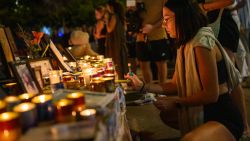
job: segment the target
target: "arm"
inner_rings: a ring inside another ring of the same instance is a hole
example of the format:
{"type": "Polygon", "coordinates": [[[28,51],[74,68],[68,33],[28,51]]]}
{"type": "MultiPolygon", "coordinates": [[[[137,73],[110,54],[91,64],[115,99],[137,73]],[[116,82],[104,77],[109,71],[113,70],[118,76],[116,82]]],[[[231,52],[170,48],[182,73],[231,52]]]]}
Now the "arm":
{"type": "Polygon", "coordinates": [[[216,102],[218,98],[219,94],[219,88],[217,71],[216,60],[216,54],[212,52],[214,51],[212,50],[210,51],[207,49],[199,47],[198,47],[194,49],[196,57],[196,59],[198,70],[200,77],[201,84],[202,86],[202,90],[195,94],[194,94],[191,96],[183,98],[180,98],[177,102],[183,105],[187,105],[191,106],[202,105],[214,102],[216,102]]]}
{"type": "Polygon", "coordinates": [[[208,12],[214,10],[221,9],[219,8],[224,8],[232,4],[233,4],[234,0],[214,0],[214,1],[202,4],[203,5],[202,7],[204,11],[208,12]]]}
{"type": "Polygon", "coordinates": [[[238,1],[235,7],[234,7],[229,10],[233,10],[231,11],[236,10],[237,10],[245,6],[246,2],[246,0],[240,0],[242,1],[238,1]]]}
{"type": "Polygon", "coordinates": [[[94,35],[96,39],[99,39],[106,36],[102,35],[101,36],[101,32],[104,27],[105,26],[103,21],[98,21],[95,27],[94,34],[94,35]]]}
{"type": "Polygon", "coordinates": [[[139,79],[136,75],[132,75],[132,76],[128,74],[124,77],[131,80],[132,82],[132,84],[135,90],[142,91],[144,91],[163,94],[168,95],[176,94],[177,93],[176,78],[176,73],[174,73],[174,75],[171,81],[169,82],[167,82],[163,84],[154,84],[152,83],[144,84],[144,82],[139,79]]]}
{"type": "Polygon", "coordinates": [[[106,20],[107,33],[108,32],[109,33],[113,31],[116,25],[116,21],[117,23],[116,19],[117,20],[115,16],[116,15],[111,15],[111,19],[110,20],[106,20]]]}

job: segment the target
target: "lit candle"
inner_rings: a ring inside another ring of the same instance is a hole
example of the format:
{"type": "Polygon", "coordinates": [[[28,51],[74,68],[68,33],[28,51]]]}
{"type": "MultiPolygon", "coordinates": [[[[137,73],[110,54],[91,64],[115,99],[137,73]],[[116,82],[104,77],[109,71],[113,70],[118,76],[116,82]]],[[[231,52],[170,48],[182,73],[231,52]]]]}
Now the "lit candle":
{"type": "Polygon", "coordinates": [[[14,96],[7,96],[7,98],[6,96],[4,100],[7,104],[7,111],[12,111],[13,107],[20,103],[20,99],[18,97],[14,96]]]}
{"type": "Polygon", "coordinates": [[[103,60],[106,65],[107,68],[112,68],[113,66],[112,58],[106,58],[103,60]]]}
{"type": "Polygon", "coordinates": [[[94,109],[86,109],[80,112],[80,116],[81,116],[83,120],[94,120],[96,116],[96,110],[94,109]]]}
{"type": "Polygon", "coordinates": [[[1,114],[0,115],[0,139],[3,141],[14,141],[18,139],[20,137],[21,133],[20,123],[19,119],[19,115],[17,113],[11,112],[6,112],[1,114]]]}
{"type": "Polygon", "coordinates": [[[51,92],[54,93],[55,93],[55,91],[61,88],[64,88],[62,81],[62,70],[52,70],[54,71],[50,71],[49,74],[50,84],[51,88],[51,92]]]}
{"type": "Polygon", "coordinates": [[[63,76],[63,80],[64,82],[71,81],[73,78],[73,76],[63,76]]]}
{"type": "Polygon", "coordinates": [[[25,93],[18,96],[18,97],[21,101],[22,102],[31,102],[31,100],[35,95],[36,94],[29,93],[25,93]]]}
{"type": "Polygon", "coordinates": [[[59,122],[66,122],[73,121],[72,110],[73,112],[73,101],[71,100],[66,99],[63,99],[59,100],[59,101],[55,103],[56,110],[55,114],[56,112],[56,121],[59,122]]]}
{"type": "Polygon", "coordinates": [[[4,86],[6,90],[9,95],[17,95],[18,91],[19,91],[17,83],[8,83],[4,85],[4,86]]]}
{"type": "Polygon", "coordinates": [[[102,61],[104,59],[104,55],[99,55],[98,54],[97,59],[102,61]]]}
{"type": "Polygon", "coordinates": [[[14,107],[13,111],[19,113],[21,121],[21,124],[24,131],[37,124],[36,123],[37,113],[35,104],[28,102],[24,102],[26,103],[22,103],[14,107]]]}
{"type": "Polygon", "coordinates": [[[89,60],[90,58],[89,54],[88,56],[87,54],[85,57],[84,55],[84,60],[89,60]]]}
{"type": "Polygon", "coordinates": [[[74,92],[76,93],[71,93],[67,95],[67,99],[69,99],[73,101],[73,109],[77,111],[85,109],[85,94],[80,92],[74,92]]]}
{"type": "Polygon", "coordinates": [[[52,103],[52,95],[41,95],[34,97],[32,100],[32,102],[36,104],[37,108],[38,121],[43,121],[52,120],[54,115],[54,107],[52,103]]]}
{"type": "Polygon", "coordinates": [[[0,113],[6,112],[6,103],[4,101],[0,100],[0,113]]]}
{"type": "Polygon", "coordinates": [[[92,91],[101,92],[105,92],[105,90],[104,81],[100,80],[93,80],[92,82],[91,80],[90,89],[92,91]]]}
{"type": "Polygon", "coordinates": [[[106,92],[114,92],[115,88],[115,82],[113,77],[106,77],[101,79],[104,81],[104,85],[106,92]]]}

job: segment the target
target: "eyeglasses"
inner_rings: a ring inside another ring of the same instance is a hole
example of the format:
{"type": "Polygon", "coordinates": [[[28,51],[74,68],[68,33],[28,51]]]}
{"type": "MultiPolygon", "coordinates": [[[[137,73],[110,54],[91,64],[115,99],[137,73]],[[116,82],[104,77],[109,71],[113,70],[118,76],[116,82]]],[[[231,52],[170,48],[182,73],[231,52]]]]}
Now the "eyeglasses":
{"type": "Polygon", "coordinates": [[[166,27],[169,22],[174,20],[174,17],[170,17],[166,18],[163,18],[162,21],[162,27],[166,27]]]}

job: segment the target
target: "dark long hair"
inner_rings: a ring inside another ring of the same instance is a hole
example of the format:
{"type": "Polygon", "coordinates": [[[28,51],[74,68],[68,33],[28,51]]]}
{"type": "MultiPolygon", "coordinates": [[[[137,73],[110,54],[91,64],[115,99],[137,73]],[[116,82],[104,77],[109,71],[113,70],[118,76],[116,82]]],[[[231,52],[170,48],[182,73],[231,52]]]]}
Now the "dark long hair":
{"type": "Polygon", "coordinates": [[[192,2],[192,0],[167,0],[167,1],[164,6],[168,8],[175,13],[175,18],[176,34],[176,41],[178,46],[184,45],[189,41],[197,34],[198,30],[202,27],[207,26],[208,22],[206,17],[202,12],[197,3],[192,2]]]}
{"type": "Polygon", "coordinates": [[[113,8],[114,12],[118,17],[121,21],[123,25],[125,22],[125,12],[124,8],[120,3],[113,0],[110,0],[106,3],[113,8]]]}

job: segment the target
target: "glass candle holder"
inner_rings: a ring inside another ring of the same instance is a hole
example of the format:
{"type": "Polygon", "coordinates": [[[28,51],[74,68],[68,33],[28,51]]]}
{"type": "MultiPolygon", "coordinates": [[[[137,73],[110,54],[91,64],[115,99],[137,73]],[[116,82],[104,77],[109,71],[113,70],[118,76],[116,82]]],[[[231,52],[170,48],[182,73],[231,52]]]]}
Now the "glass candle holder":
{"type": "Polygon", "coordinates": [[[80,92],[77,92],[73,93],[67,94],[66,98],[67,96],[67,100],[68,99],[73,101],[73,110],[77,111],[81,111],[81,110],[85,109],[85,94],[80,92]]]}
{"type": "Polygon", "coordinates": [[[8,83],[4,85],[4,89],[5,88],[8,95],[17,95],[19,91],[19,89],[17,83],[8,83]]]}
{"type": "Polygon", "coordinates": [[[18,139],[21,135],[21,131],[19,115],[17,113],[11,112],[7,112],[0,114],[0,139],[3,141],[13,141],[18,140],[18,139]]]}
{"type": "Polygon", "coordinates": [[[4,100],[7,104],[7,111],[12,111],[14,107],[14,106],[18,105],[21,101],[20,100],[17,96],[7,96],[7,98],[6,96],[4,100]]]}
{"type": "Polygon", "coordinates": [[[63,82],[65,82],[73,80],[73,76],[67,75],[69,76],[63,76],[63,82]]]}
{"type": "Polygon", "coordinates": [[[54,71],[50,71],[49,74],[50,84],[52,93],[55,93],[56,90],[64,88],[62,81],[62,70],[52,70],[54,71]]]}
{"type": "Polygon", "coordinates": [[[114,92],[115,90],[115,84],[114,77],[106,77],[101,79],[105,82],[104,83],[105,91],[108,92],[114,92]]]}
{"type": "Polygon", "coordinates": [[[31,100],[35,95],[36,94],[28,93],[24,93],[18,96],[18,97],[21,101],[22,102],[31,102],[31,100]]]}
{"type": "Polygon", "coordinates": [[[90,91],[102,92],[106,92],[105,91],[104,81],[100,80],[94,80],[92,81],[91,82],[90,87],[90,91]]]}
{"type": "Polygon", "coordinates": [[[63,99],[59,100],[59,101],[55,103],[56,110],[55,111],[56,116],[55,118],[57,122],[68,122],[73,121],[73,115],[72,117],[73,107],[73,101],[71,100],[66,99],[63,99]]]}
{"type": "Polygon", "coordinates": [[[34,103],[26,102],[15,106],[13,110],[14,112],[19,113],[21,121],[21,123],[23,131],[25,131],[31,127],[35,126],[36,125],[37,117],[36,105],[34,103]]]}
{"type": "Polygon", "coordinates": [[[94,109],[86,109],[82,111],[81,110],[80,115],[82,120],[95,120],[96,116],[96,110],[94,109]]]}
{"type": "Polygon", "coordinates": [[[35,103],[37,108],[38,121],[45,121],[52,120],[54,117],[54,107],[52,103],[52,95],[40,95],[38,96],[37,96],[32,99],[32,103],[35,103]]]}
{"type": "Polygon", "coordinates": [[[6,112],[7,109],[6,108],[7,105],[4,101],[0,100],[0,113],[6,112]]]}

